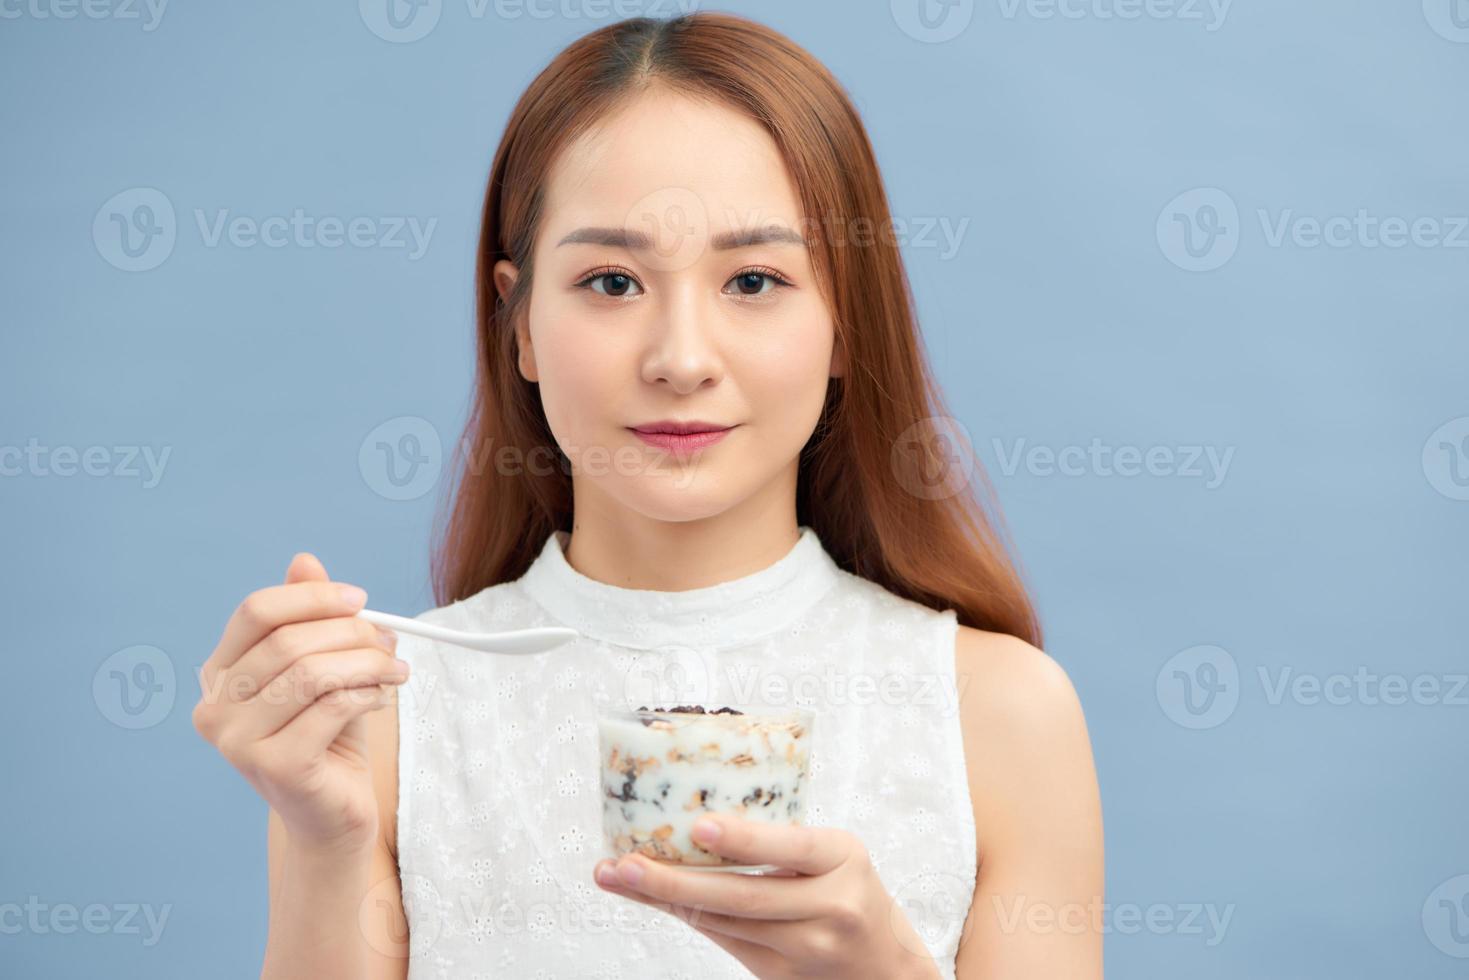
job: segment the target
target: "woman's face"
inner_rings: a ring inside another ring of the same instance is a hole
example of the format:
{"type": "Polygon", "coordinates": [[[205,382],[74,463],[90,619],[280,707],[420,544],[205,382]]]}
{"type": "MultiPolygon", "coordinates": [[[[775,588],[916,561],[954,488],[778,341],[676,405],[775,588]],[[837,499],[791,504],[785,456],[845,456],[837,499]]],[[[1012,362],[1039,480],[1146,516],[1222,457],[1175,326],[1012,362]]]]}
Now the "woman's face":
{"type": "MultiPolygon", "coordinates": [[[[794,497],[798,457],[819,419],[830,377],[839,375],[831,313],[819,293],[801,236],[803,212],[774,141],[756,122],[732,110],[654,89],[610,117],[562,153],[548,178],[546,207],[537,240],[528,317],[517,324],[521,374],[538,385],[543,407],[556,441],[572,462],[576,509],[623,507],[656,520],[685,521],[714,516],[741,504],[781,506],[785,494],[794,497]],[[652,446],[633,429],[668,420],[702,422],[731,427],[717,442],[699,449],[652,446]]],[[[501,260],[494,271],[502,296],[514,280],[516,266],[501,260]]]]}

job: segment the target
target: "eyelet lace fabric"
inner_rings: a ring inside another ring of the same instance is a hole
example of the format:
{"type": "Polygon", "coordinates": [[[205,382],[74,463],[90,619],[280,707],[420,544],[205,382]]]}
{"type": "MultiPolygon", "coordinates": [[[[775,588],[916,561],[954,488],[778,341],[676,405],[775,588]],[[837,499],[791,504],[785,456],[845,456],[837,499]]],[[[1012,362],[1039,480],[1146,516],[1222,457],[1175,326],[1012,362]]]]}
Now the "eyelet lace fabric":
{"type": "Polygon", "coordinates": [[[805,824],[844,828],[863,840],[882,883],[946,978],[950,976],[975,884],[974,824],[963,755],[954,663],[956,612],[932,610],[841,569],[807,525],[787,555],[752,574],[707,588],[676,592],[625,589],[589,579],[564,558],[567,532],[553,532],[525,575],[417,618],[460,629],[489,631],[565,624],[583,634],[577,641],[538,655],[494,655],[400,634],[397,655],[412,665],[399,697],[398,863],[409,930],[409,980],[630,980],[752,977],[740,962],[677,916],[600,891],[591,874],[605,850],[596,718],[599,708],[678,704],[727,705],[751,712],[801,706],[814,711],[805,824]]]}

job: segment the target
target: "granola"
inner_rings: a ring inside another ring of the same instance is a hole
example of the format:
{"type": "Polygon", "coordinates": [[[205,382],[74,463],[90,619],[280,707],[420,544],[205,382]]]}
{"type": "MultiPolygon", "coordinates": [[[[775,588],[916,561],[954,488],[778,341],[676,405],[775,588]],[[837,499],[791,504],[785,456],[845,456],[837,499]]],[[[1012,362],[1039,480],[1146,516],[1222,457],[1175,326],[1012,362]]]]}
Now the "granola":
{"type": "Polygon", "coordinates": [[[800,823],[804,816],[810,738],[808,714],[756,715],[725,707],[709,710],[699,705],[640,709],[636,712],[604,715],[599,721],[602,757],[601,776],[605,839],[614,854],[641,852],[656,860],[688,865],[737,864],[696,845],[687,834],[694,820],[703,812],[726,812],[773,823],[800,823]]]}

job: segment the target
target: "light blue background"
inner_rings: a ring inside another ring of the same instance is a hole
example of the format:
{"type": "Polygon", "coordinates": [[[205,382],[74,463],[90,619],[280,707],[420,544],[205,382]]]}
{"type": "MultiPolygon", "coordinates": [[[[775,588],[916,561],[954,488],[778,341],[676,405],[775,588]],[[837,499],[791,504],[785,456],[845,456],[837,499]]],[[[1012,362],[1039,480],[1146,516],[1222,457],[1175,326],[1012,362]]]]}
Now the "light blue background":
{"type": "MultiPolygon", "coordinates": [[[[1273,702],[1260,674],[1446,676],[1465,672],[1466,501],[1454,499],[1449,457],[1427,442],[1440,425],[1469,417],[1469,248],[1272,245],[1257,213],[1442,220],[1469,215],[1469,46],[1412,0],[1236,0],[1226,16],[1105,18],[1111,0],[1072,2],[1076,20],[1000,0],[955,7],[957,37],[926,43],[901,3],[735,5],[808,46],[851,90],[876,145],[896,216],[964,229],[956,255],[913,239],[905,247],[927,343],[951,402],[995,484],[1048,627],[1048,649],[1071,673],[1087,709],[1105,801],[1109,902],[1182,918],[1193,903],[1232,915],[1223,937],[1166,926],[1108,935],[1108,975],[1132,978],[1450,978],[1469,969],[1432,892],[1469,869],[1466,705],[1273,702]],[[1014,446],[1085,447],[1095,438],[1107,446],[1233,449],[1225,479],[1002,468],[1014,446]],[[1170,200],[1195,188],[1218,189],[1239,208],[1211,271],[1189,271],[1157,226],[1170,200]],[[1240,674],[1212,716],[1189,716],[1169,659],[1200,644],[1222,647],[1240,674]]],[[[358,455],[370,430],[400,416],[420,417],[448,443],[458,436],[471,380],[471,263],[487,166],[513,100],[555,50],[610,19],[570,0],[555,17],[474,15],[465,0],[445,0],[435,29],[411,44],[377,37],[353,3],[171,3],[152,31],[140,20],[37,17],[33,0],[0,18],[2,356],[0,360],[0,446],[89,447],[145,446],[170,453],[160,482],[29,468],[1,478],[6,620],[0,902],[172,906],[159,943],[131,933],[0,932],[0,974],[24,978],[257,976],[266,931],[264,804],[191,728],[197,669],[243,594],[279,580],[293,551],[314,550],[335,577],[364,585],[377,608],[412,614],[430,606],[426,553],[439,490],[402,502],[358,455]],[[428,249],[205,246],[193,212],[264,218],[297,209],[318,216],[437,219],[428,249]],[[112,196],[156,187],[177,211],[177,243],[157,268],[129,273],[92,223],[112,196]],[[110,680],[107,657],[138,644],[159,648],[176,670],[173,707],[156,724],[130,731],[110,680]]]]}

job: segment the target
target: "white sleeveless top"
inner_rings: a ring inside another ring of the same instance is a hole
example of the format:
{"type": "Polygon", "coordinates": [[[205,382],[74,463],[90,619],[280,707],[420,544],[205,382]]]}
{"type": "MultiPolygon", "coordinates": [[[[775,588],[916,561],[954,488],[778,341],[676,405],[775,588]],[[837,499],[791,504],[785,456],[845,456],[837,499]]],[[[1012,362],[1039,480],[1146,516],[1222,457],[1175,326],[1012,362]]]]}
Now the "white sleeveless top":
{"type": "Polygon", "coordinates": [[[946,977],[954,977],[954,961],[975,885],[975,829],[963,755],[955,676],[956,612],[933,610],[840,569],[808,526],[789,553],[768,567],[714,586],[678,592],[624,589],[586,577],[565,561],[566,531],[553,532],[523,577],[420,615],[417,619],[460,629],[495,630],[551,625],[573,626],[582,638],[536,656],[490,654],[400,634],[397,655],[412,665],[399,699],[398,861],[409,936],[409,980],[507,978],[517,980],[750,978],[753,974],[712,941],[671,914],[599,890],[592,870],[604,851],[596,711],[601,706],[726,705],[752,712],[798,706],[814,709],[806,824],[845,828],[863,840],[882,882],[946,977]]]}

